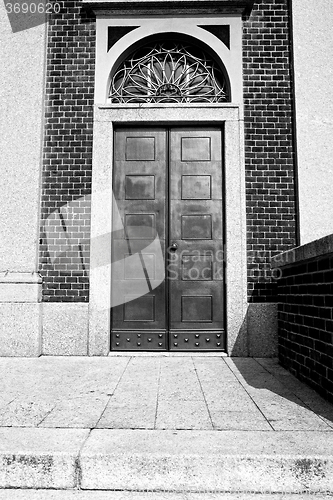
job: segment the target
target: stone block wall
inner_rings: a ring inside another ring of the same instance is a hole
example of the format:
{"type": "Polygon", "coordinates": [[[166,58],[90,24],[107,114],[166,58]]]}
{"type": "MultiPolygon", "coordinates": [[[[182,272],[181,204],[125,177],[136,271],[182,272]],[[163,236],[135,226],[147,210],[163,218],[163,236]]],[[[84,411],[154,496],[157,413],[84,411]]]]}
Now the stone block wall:
{"type": "Polygon", "coordinates": [[[333,236],[329,236],[275,257],[273,264],[277,276],[279,300],[278,311],[278,334],[279,356],[281,364],[296,376],[310,385],[329,400],[333,401],[333,236]]]}

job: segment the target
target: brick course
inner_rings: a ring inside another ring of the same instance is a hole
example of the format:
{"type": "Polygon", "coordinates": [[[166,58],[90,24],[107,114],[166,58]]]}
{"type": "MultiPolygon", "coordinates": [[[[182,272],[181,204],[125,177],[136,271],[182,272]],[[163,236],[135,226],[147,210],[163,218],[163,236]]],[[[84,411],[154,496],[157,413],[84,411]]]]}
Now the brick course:
{"type": "MultiPolygon", "coordinates": [[[[41,221],[40,270],[43,277],[43,301],[89,301],[88,269],[89,265],[89,219],[91,184],[94,74],[95,52],[95,23],[81,7],[79,1],[60,1],[60,13],[51,15],[49,21],[46,75],[46,100],[41,221]]],[[[246,188],[248,235],[249,300],[263,302],[276,300],[276,280],[272,279],[269,261],[272,255],[294,246],[296,241],[292,121],[293,117],[289,24],[287,0],[263,0],[257,2],[249,19],[244,21],[243,30],[246,188]]]]}
{"type": "Polygon", "coordinates": [[[287,0],[265,0],[256,3],[249,19],[244,22],[243,35],[244,102],[245,110],[245,149],[248,264],[248,286],[249,300],[255,302],[276,301],[276,281],[270,267],[271,256],[296,246],[296,221],[293,138],[293,108],[289,13],[287,0]]]}
{"type": "Polygon", "coordinates": [[[279,304],[278,322],[279,340],[279,358],[282,365],[290,370],[293,374],[313,387],[328,399],[333,401],[333,254],[311,259],[305,262],[290,265],[282,269],[282,277],[278,282],[279,304]]]}
{"type": "Polygon", "coordinates": [[[43,277],[43,301],[88,301],[89,295],[88,273],[89,262],[90,206],[92,155],[93,102],[94,86],[95,42],[95,20],[89,17],[81,8],[78,1],[60,1],[60,12],[51,14],[48,24],[48,38],[46,75],[45,127],[41,208],[40,271],[43,277]]]}

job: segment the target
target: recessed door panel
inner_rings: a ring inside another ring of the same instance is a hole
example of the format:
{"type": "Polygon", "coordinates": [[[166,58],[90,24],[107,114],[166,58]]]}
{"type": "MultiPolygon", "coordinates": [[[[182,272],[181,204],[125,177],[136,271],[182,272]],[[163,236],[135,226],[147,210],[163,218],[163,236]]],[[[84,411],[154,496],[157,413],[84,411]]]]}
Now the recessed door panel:
{"type": "Polygon", "coordinates": [[[181,200],[202,199],[211,199],[211,175],[181,175],[181,200]]]}
{"type": "Polygon", "coordinates": [[[151,136],[145,134],[142,136],[138,135],[132,136],[127,136],[125,146],[125,159],[128,161],[155,161],[156,155],[156,143],[154,134],[151,136]]]}
{"type": "Polygon", "coordinates": [[[145,295],[138,298],[129,295],[125,298],[128,299],[124,305],[124,322],[155,322],[155,297],[151,295],[145,295]]]}
{"type": "Polygon", "coordinates": [[[189,161],[193,162],[202,161],[211,161],[211,139],[209,136],[201,137],[197,133],[194,137],[192,134],[190,136],[184,135],[181,137],[180,144],[180,154],[182,162],[189,161]]]}
{"type": "Polygon", "coordinates": [[[112,249],[112,296],[115,304],[111,312],[112,350],[223,350],[225,346],[224,319],[223,244],[222,149],[221,130],[213,128],[176,128],[118,129],[115,134],[114,192],[116,203],[113,218],[114,227],[112,249]]]}
{"type": "Polygon", "coordinates": [[[125,199],[132,200],[155,200],[155,175],[126,175],[125,182],[125,199]]]}

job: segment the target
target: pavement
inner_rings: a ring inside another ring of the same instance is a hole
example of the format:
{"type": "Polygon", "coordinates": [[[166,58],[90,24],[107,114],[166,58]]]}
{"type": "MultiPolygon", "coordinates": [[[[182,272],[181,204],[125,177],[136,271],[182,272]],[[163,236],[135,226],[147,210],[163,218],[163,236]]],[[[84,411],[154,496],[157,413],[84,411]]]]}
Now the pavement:
{"type": "Polygon", "coordinates": [[[169,355],[154,353],[149,354],[119,353],[105,358],[71,357],[0,358],[0,500],[214,500],[274,499],[333,498],[333,406],[281,367],[275,359],[260,358],[229,358],[220,354],[180,353],[169,355]]]}

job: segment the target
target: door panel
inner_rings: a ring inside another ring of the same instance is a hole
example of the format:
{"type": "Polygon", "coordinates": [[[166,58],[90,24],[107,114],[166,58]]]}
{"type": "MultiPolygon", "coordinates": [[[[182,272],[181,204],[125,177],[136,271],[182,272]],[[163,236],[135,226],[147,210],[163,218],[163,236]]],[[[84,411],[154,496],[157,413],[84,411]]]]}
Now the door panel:
{"type": "Polygon", "coordinates": [[[222,188],[222,151],[221,130],[213,128],[189,129],[148,129],[120,129],[115,134],[114,192],[117,205],[113,215],[113,226],[119,230],[113,231],[112,258],[112,303],[117,304],[112,309],[112,350],[220,350],[225,348],[223,280],[223,211],[222,188]],[[164,264],[166,258],[166,279],[164,279],[164,264]]]}
{"type": "Polygon", "coordinates": [[[126,350],[165,350],[167,346],[166,341],[166,282],[164,278],[165,268],[166,173],[167,169],[166,129],[123,129],[115,132],[114,193],[116,205],[113,215],[113,227],[122,227],[113,233],[112,252],[112,284],[112,303],[118,305],[112,308],[111,320],[112,330],[111,349],[126,350]],[[122,223],[115,220],[118,215],[122,223]]]}
{"type": "Polygon", "coordinates": [[[178,248],[170,252],[169,277],[170,303],[169,315],[170,327],[170,350],[204,350],[220,349],[224,347],[223,275],[222,172],[221,130],[216,129],[173,129],[170,133],[170,241],[178,248]]]}

